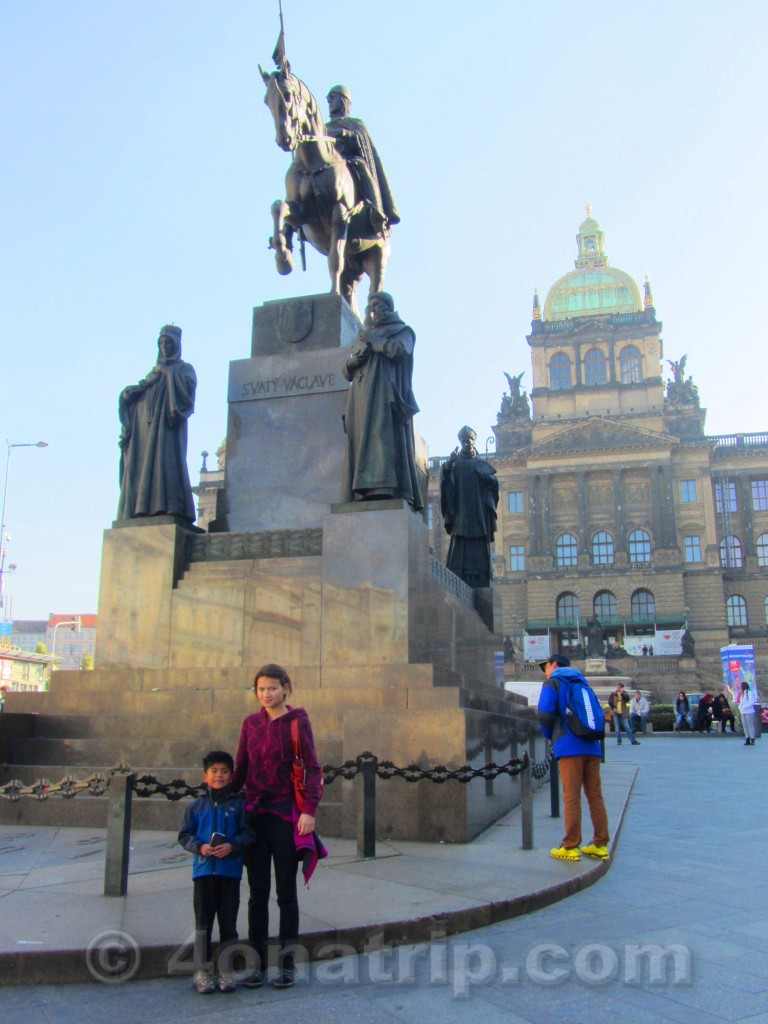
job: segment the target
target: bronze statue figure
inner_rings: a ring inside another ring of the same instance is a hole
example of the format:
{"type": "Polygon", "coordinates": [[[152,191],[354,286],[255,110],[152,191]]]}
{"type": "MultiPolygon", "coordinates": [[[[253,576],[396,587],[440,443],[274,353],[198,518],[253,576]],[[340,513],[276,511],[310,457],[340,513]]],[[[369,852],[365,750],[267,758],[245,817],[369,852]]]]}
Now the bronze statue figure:
{"type": "Polygon", "coordinates": [[[442,514],[446,531],[451,537],[446,566],[473,588],[490,587],[492,575],[491,548],[497,525],[497,508],[499,497],[499,484],[495,469],[486,461],[478,457],[475,444],[477,434],[470,426],[463,426],[457,435],[462,449],[456,449],[441,468],[440,489],[442,514]]]}
{"type": "Polygon", "coordinates": [[[416,334],[396,314],[392,297],[383,291],[369,297],[365,320],[342,372],[351,383],[345,406],[344,427],[347,439],[340,501],[403,498],[417,511],[423,507],[417,476],[414,450],[413,417],[418,409],[412,389],[413,355],[416,334]]]}
{"type": "Polygon", "coordinates": [[[298,233],[303,255],[304,237],[327,258],[332,292],[342,295],[357,313],[355,291],[364,274],[368,274],[371,294],[382,290],[390,251],[389,226],[400,220],[378,157],[362,122],[348,117],[349,96],[332,89],[331,121],[326,129],[317,101],[305,83],[293,75],[285,58],[277,61],[279,70],[270,74],[259,68],[267,89],[265,100],[275,122],[277,145],[294,156],[286,175],[286,198],[272,204],[274,232],[269,244],[275,251],[278,272],[285,275],[292,271],[294,235],[298,233]]]}
{"type": "Polygon", "coordinates": [[[377,150],[363,121],[350,116],[352,99],[349,89],[343,85],[334,85],[327,95],[330,119],[326,124],[327,133],[336,140],[336,150],[342,155],[357,181],[363,201],[368,209],[372,227],[377,234],[390,235],[392,225],[400,222],[399,213],[377,150]]]}
{"type": "Polygon", "coordinates": [[[187,465],[187,419],[193,414],[197,380],[194,368],[181,359],[181,328],[167,324],[159,330],[157,363],[144,379],[123,389],[119,398],[119,415],[122,429],[119,441],[121,452],[119,472],[120,492],[117,520],[128,520],[139,517],[172,514],[191,523],[196,518],[187,465]]]}
{"type": "Polygon", "coordinates": [[[605,654],[604,631],[602,624],[596,614],[587,620],[587,647],[586,651],[587,657],[603,657],[605,654]]]}

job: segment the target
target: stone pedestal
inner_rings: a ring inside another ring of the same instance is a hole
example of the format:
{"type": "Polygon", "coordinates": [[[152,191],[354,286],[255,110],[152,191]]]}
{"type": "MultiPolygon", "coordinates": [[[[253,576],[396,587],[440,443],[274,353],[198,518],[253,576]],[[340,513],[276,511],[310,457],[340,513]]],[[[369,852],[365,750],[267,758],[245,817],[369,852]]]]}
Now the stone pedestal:
{"type": "Polygon", "coordinates": [[[354,664],[364,666],[429,661],[428,585],[430,577],[427,525],[401,500],[335,505],[333,513],[325,518],[323,528],[322,666],[354,664]]]}
{"type": "Polygon", "coordinates": [[[587,657],[585,661],[585,675],[590,676],[594,676],[607,675],[608,673],[605,657],[587,657]]]}
{"type": "Polygon", "coordinates": [[[113,529],[104,531],[98,607],[99,628],[94,662],[99,668],[164,667],[169,666],[172,596],[183,567],[187,538],[199,531],[182,525],[174,516],[158,516],[113,523],[113,529]]]}
{"type": "Polygon", "coordinates": [[[361,324],[341,296],[328,294],[266,303],[254,310],[251,357],[230,363],[225,491],[226,529],[231,532],[319,527],[331,504],[339,500],[344,449],[343,412],[348,384],[341,372],[361,324]]]}

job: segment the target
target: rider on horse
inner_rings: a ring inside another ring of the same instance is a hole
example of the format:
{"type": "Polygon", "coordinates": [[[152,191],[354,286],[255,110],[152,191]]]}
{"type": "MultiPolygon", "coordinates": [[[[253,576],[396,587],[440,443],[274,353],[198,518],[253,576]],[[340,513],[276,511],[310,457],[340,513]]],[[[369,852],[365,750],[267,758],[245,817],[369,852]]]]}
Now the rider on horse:
{"type": "Polygon", "coordinates": [[[363,121],[349,116],[352,101],[349,89],[343,85],[334,85],[327,96],[331,120],[326,123],[327,134],[336,140],[336,149],[343,158],[358,183],[362,199],[369,211],[371,225],[376,235],[385,237],[390,234],[392,225],[399,223],[400,217],[382,164],[374,144],[363,121]]]}

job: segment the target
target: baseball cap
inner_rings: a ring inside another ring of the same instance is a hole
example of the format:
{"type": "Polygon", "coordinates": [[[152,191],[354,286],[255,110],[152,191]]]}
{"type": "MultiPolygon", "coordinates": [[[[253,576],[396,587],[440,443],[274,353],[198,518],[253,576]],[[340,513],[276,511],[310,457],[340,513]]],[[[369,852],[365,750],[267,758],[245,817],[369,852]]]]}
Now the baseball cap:
{"type": "Polygon", "coordinates": [[[566,656],[558,653],[550,656],[542,660],[538,663],[543,672],[548,663],[554,662],[561,667],[569,667],[571,663],[569,658],[566,656]]]}

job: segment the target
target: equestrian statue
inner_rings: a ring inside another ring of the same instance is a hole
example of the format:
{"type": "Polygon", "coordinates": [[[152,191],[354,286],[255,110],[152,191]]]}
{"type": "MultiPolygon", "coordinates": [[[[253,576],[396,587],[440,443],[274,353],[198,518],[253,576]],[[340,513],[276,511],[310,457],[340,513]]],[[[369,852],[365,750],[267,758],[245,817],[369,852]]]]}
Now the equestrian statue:
{"type": "Polygon", "coordinates": [[[258,67],[266,87],[265,101],[274,119],[278,147],[294,155],[286,175],[286,198],[272,203],[274,230],[269,247],[275,250],[277,271],[284,276],[293,270],[293,242],[298,233],[303,264],[305,238],[328,259],[332,293],[341,294],[357,314],[355,291],[364,273],[369,277],[370,294],[382,291],[390,252],[391,227],[400,220],[381,162],[363,122],[349,116],[351,97],[346,86],[334,86],[328,96],[331,118],[326,126],[317,102],[307,85],[293,74],[281,46],[273,56],[278,71],[269,73],[258,67]]]}

